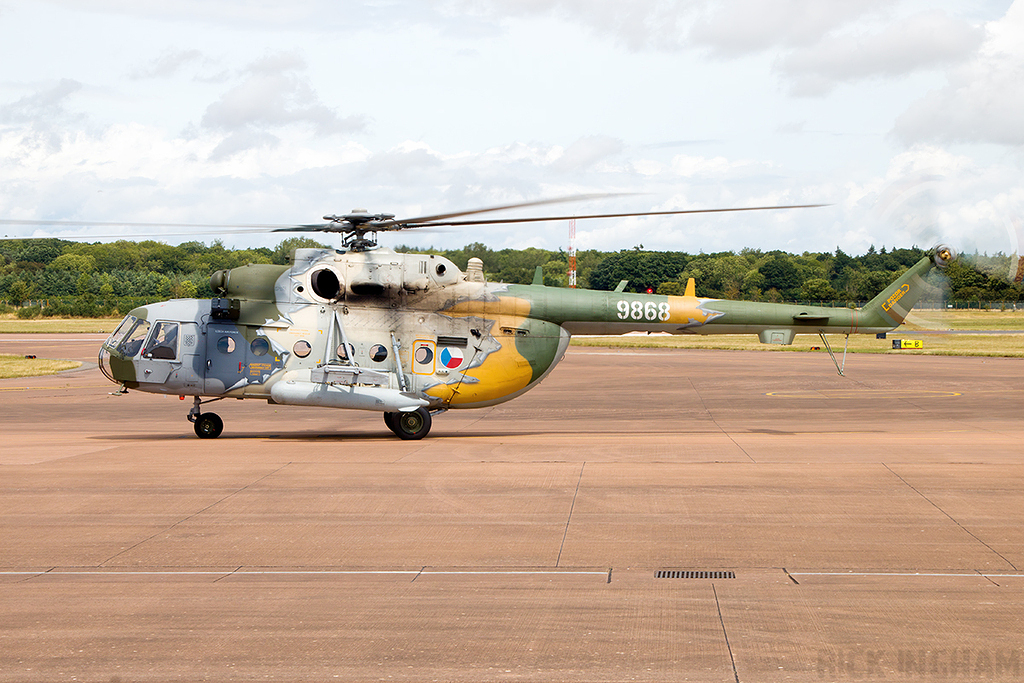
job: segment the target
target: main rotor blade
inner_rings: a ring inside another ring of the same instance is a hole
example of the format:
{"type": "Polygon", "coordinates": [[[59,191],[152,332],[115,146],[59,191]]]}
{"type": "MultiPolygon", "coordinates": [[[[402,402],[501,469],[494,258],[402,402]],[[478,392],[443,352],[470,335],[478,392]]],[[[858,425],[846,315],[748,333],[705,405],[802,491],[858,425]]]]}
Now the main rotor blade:
{"type": "Polygon", "coordinates": [[[18,219],[0,219],[0,225],[23,225],[81,227],[138,227],[147,228],[158,227],[187,228],[191,227],[202,228],[233,228],[264,229],[282,227],[288,224],[258,224],[254,223],[240,224],[207,224],[156,222],[101,222],[93,221],[18,219]]]}
{"type": "Polygon", "coordinates": [[[571,196],[503,205],[406,219],[394,219],[371,223],[373,229],[382,231],[392,229],[399,230],[414,224],[418,227],[422,224],[431,223],[438,225],[445,225],[449,224],[436,222],[458,217],[513,209],[582,201],[620,196],[628,196],[636,193],[598,193],[571,196]]]}
{"type": "MultiPolygon", "coordinates": [[[[824,207],[830,205],[822,204],[746,207],[617,213],[467,220],[448,220],[453,218],[506,210],[629,195],[635,193],[602,193],[580,195],[504,205],[407,219],[393,219],[357,226],[365,232],[401,230],[407,228],[449,227],[559,221],[577,219],[615,218],[775,210],[824,207]]],[[[312,232],[347,232],[356,227],[345,223],[287,224],[201,224],[146,222],[116,222],[24,219],[0,219],[0,225],[46,226],[56,228],[122,227],[153,230],[159,228],[201,228],[207,230],[165,231],[137,234],[4,236],[0,238],[17,240],[36,239],[94,240],[109,239],[157,238],[170,236],[235,235],[275,232],[305,233],[312,232]]]]}
{"type": "Polygon", "coordinates": [[[613,218],[694,214],[773,210],[807,208],[817,208],[831,205],[825,204],[812,204],[808,205],[797,205],[703,209],[643,212],[596,214],[497,219],[489,219],[465,221],[439,221],[427,223],[404,223],[402,227],[415,228],[434,226],[462,226],[519,223],[607,218],[613,218]]]}
{"type": "Polygon", "coordinates": [[[272,233],[284,232],[344,232],[351,230],[352,226],[346,224],[342,227],[343,224],[337,223],[323,223],[319,224],[299,225],[277,227],[267,230],[272,233]]]}
{"type": "Polygon", "coordinates": [[[132,239],[138,237],[157,238],[167,236],[241,235],[272,232],[276,229],[288,228],[300,231],[310,231],[323,230],[328,224],[293,225],[285,224],[205,224],[142,222],[109,222],[57,220],[0,219],[0,225],[19,225],[58,228],[120,227],[153,231],[137,233],[72,235],[62,234],[17,236],[0,236],[0,239],[20,240],[31,239],[96,240],[109,239],[132,239]],[[206,230],[164,231],[155,231],[159,228],[201,228],[206,230]]]}

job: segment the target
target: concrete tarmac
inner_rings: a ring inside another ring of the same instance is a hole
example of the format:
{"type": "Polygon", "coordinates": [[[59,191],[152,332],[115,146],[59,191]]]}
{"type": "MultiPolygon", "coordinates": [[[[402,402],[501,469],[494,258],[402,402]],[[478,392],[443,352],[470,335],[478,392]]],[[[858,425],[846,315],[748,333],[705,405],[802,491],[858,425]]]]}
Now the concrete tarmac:
{"type": "MultiPolygon", "coordinates": [[[[1020,680],[1024,675],[1024,421],[1024,360],[856,354],[847,358],[846,377],[838,377],[826,354],[572,348],[542,386],[496,408],[440,414],[426,440],[405,443],[390,435],[378,414],[227,401],[206,406],[226,421],[221,439],[200,441],[185,418],[191,402],[136,392],[117,397],[95,366],[49,378],[0,380],[0,681],[180,681],[206,680],[380,681],[687,681],[1020,680]],[[695,578],[657,578],[662,570],[708,572],[695,578]]],[[[0,335],[0,352],[94,361],[102,335],[0,335]]]]}

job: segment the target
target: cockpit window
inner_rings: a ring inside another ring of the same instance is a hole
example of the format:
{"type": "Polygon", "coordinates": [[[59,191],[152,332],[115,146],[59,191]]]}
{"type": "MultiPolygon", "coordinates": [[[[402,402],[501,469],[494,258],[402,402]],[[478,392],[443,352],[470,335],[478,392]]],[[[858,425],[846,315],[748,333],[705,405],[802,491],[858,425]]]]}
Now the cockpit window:
{"type": "Polygon", "coordinates": [[[147,358],[167,360],[173,360],[177,359],[178,341],[178,323],[170,322],[159,322],[154,325],[152,334],[143,355],[147,358]]]}
{"type": "Polygon", "coordinates": [[[112,348],[117,348],[118,345],[132,328],[138,319],[131,315],[127,315],[121,322],[115,330],[104,343],[112,348]]]}
{"type": "Polygon", "coordinates": [[[124,357],[134,357],[139,353],[150,327],[149,321],[135,319],[136,321],[117,348],[117,349],[124,357]]]}

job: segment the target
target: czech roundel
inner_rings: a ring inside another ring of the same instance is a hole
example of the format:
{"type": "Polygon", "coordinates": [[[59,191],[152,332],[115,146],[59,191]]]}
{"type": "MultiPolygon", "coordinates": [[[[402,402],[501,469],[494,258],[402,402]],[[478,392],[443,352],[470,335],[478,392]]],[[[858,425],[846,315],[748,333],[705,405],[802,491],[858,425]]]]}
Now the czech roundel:
{"type": "Polygon", "coordinates": [[[462,364],[464,357],[463,351],[456,347],[444,347],[439,354],[439,359],[442,365],[447,368],[452,369],[459,367],[462,364]]]}

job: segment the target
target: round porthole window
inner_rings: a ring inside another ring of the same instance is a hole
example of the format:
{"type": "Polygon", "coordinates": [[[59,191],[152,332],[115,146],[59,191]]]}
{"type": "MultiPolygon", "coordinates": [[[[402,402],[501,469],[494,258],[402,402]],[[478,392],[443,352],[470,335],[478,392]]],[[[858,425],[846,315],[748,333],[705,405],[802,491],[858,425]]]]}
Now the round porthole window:
{"type": "Polygon", "coordinates": [[[428,364],[432,362],[434,358],[434,351],[428,346],[421,346],[416,349],[414,356],[416,364],[428,364]]]}
{"type": "Polygon", "coordinates": [[[225,354],[229,354],[233,353],[236,347],[234,339],[229,336],[222,336],[217,343],[217,347],[218,351],[225,354]]]}
{"type": "Polygon", "coordinates": [[[299,340],[293,346],[293,353],[300,358],[305,358],[311,353],[311,346],[306,340],[299,340]]]}
{"type": "Polygon", "coordinates": [[[251,342],[250,347],[252,354],[256,356],[261,356],[266,355],[270,349],[269,343],[266,338],[258,337],[251,342]]]}
{"type": "Polygon", "coordinates": [[[371,360],[375,362],[382,362],[387,358],[388,354],[387,348],[381,344],[376,344],[370,348],[369,355],[371,360]]]}

